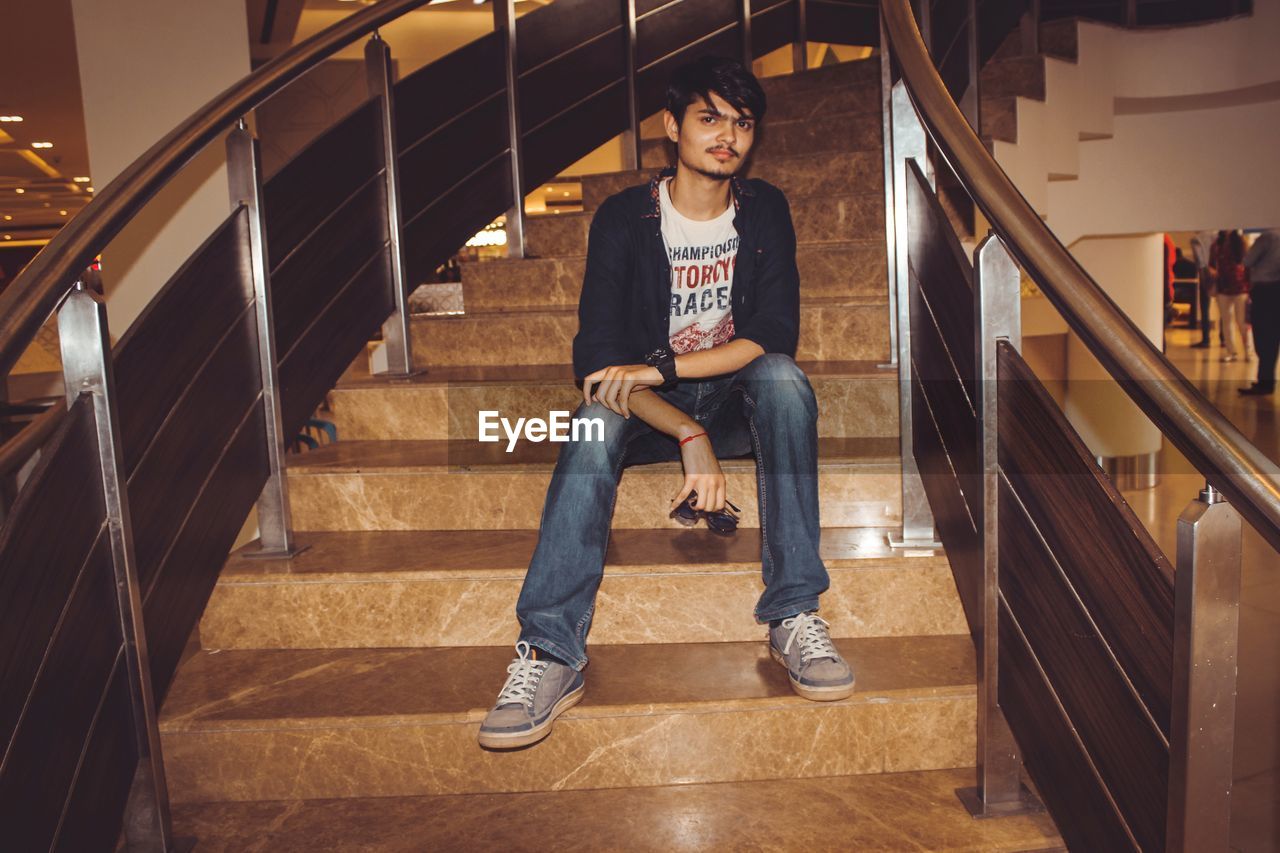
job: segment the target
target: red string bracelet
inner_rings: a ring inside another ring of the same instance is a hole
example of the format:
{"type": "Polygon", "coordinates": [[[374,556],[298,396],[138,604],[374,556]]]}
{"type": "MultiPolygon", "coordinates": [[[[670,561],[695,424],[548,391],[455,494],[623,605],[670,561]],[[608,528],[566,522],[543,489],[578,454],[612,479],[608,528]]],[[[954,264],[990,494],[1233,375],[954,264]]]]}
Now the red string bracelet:
{"type": "Polygon", "coordinates": [[[696,434],[689,436],[679,441],[679,446],[683,446],[694,439],[700,437],[708,435],[706,432],[701,432],[696,434]]]}

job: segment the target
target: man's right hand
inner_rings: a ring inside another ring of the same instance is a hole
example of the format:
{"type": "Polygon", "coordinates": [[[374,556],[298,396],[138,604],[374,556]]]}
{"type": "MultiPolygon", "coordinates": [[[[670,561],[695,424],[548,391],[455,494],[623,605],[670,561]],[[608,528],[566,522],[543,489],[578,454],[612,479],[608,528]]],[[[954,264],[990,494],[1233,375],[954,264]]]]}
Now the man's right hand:
{"type": "Polygon", "coordinates": [[[724,509],[726,504],[727,482],[715,455],[709,435],[704,434],[694,438],[681,446],[681,454],[685,477],[682,490],[672,501],[672,507],[678,506],[686,500],[691,492],[696,492],[697,496],[693,507],[698,510],[714,512],[724,509]]]}

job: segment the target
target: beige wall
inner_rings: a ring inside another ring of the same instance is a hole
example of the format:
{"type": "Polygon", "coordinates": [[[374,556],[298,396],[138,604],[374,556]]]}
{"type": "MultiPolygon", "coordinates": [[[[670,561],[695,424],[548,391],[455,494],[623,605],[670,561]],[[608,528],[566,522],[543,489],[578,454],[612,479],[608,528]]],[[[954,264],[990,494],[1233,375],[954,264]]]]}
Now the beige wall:
{"type": "MultiPolygon", "coordinates": [[[[187,116],[250,70],[245,6],[243,0],[202,0],[196,3],[167,0],[72,0],[91,174],[99,190],[187,116]]],[[[102,259],[112,337],[119,337],[171,275],[230,213],[222,143],[217,141],[183,170],[109,246],[102,259]]]]}
{"type": "MultiPolygon", "coordinates": [[[[1067,347],[1067,385],[1064,411],[1088,447],[1098,456],[1117,457],[1152,453],[1160,450],[1161,438],[1159,431],[1110,377],[1077,336],[1069,332],[1067,347]]],[[[1071,247],[1072,253],[1085,269],[1157,348],[1161,346],[1163,335],[1163,234],[1081,239],[1071,247]]]]}

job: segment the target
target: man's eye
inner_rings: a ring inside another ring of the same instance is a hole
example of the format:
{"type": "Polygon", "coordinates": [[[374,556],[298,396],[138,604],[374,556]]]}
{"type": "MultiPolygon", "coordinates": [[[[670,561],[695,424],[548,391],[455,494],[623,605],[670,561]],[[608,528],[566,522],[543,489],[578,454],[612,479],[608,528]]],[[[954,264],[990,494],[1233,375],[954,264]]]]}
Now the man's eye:
{"type": "Polygon", "coordinates": [[[701,120],[705,123],[714,123],[716,120],[713,116],[703,116],[701,120]]]}
{"type": "Polygon", "coordinates": [[[751,130],[753,126],[750,121],[741,121],[737,123],[742,129],[747,130],[751,130]]]}

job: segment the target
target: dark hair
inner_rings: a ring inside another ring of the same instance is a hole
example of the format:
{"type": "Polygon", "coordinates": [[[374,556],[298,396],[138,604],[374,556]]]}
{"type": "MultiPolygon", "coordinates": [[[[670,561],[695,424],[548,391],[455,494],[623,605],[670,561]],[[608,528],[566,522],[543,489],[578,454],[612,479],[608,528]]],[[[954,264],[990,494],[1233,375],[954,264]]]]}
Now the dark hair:
{"type": "Polygon", "coordinates": [[[767,106],[766,96],[756,77],[738,61],[727,57],[704,56],[679,68],[673,73],[666,92],[666,107],[674,116],[678,124],[682,123],[686,107],[697,98],[709,103],[712,90],[741,113],[750,117],[758,123],[764,116],[767,106]]]}
{"type": "Polygon", "coordinates": [[[1243,238],[1239,230],[1223,230],[1219,232],[1218,242],[1224,249],[1230,253],[1229,257],[1236,263],[1241,262],[1245,253],[1245,248],[1243,238]]]}

